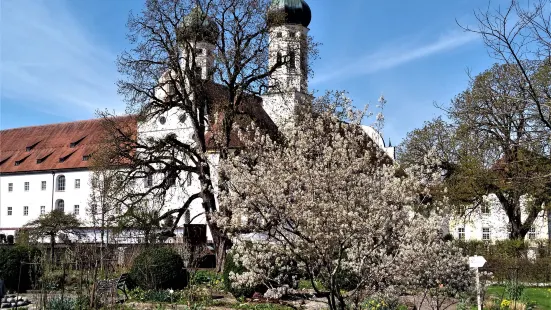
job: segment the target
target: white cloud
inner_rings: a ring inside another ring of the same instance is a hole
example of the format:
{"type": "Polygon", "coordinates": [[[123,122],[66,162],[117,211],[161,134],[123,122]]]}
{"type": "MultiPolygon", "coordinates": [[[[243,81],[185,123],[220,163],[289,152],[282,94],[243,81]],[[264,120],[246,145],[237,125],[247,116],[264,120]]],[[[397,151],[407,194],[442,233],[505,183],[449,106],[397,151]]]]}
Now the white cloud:
{"type": "Polygon", "coordinates": [[[117,95],[115,82],[118,76],[115,63],[116,55],[94,40],[68,9],[64,0],[18,0],[14,1],[2,1],[1,19],[2,61],[0,72],[2,78],[1,97],[9,99],[33,109],[71,119],[87,117],[92,117],[96,109],[113,108],[120,110],[123,106],[121,98],[117,95]]]}
{"type": "Polygon", "coordinates": [[[474,33],[459,32],[446,35],[435,41],[426,44],[415,46],[408,45],[402,43],[380,49],[376,51],[360,57],[352,58],[351,62],[342,63],[334,62],[329,68],[325,68],[320,74],[316,74],[311,82],[313,85],[336,79],[349,78],[375,73],[386,69],[390,69],[406,63],[430,56],[439,53],[454,49],[474,41],[478,38],[474,33]]]}

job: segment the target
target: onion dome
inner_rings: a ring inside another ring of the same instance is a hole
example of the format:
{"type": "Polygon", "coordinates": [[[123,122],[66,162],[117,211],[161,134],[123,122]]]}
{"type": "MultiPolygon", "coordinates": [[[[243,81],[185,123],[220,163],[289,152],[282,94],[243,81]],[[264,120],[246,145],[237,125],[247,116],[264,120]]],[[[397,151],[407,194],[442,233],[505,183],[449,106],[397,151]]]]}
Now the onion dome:
{"type": "Polygon", "coordinates": [[[303,0],[273,0],[270,9],[268,16],[269,21],[271,25],[291,24],[295,24],[305,26],[303,27],[308,27],[311,21],[312,15],[311,10],[308,4],[303,0]]]}
{"type": "Polygon", "coordinates": [[[178,30],[178,40],[185,40],[189,42],[207,42],[213,44],[215,44],[219,35],[219,29],[215,22],[209,17],[197,6],[186,16],[185,16],[181,25],[178,30]]]}

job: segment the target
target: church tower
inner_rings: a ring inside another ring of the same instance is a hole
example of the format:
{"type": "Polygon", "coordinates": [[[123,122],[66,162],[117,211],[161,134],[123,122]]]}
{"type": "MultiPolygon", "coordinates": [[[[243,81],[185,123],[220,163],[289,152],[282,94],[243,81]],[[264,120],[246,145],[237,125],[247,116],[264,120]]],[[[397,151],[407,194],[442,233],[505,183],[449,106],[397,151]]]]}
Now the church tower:
{"type": "Polygon", "coordinates": [[[285,64],[274,72],[270,78],[268,91],[263,97],[263,108],[279,127],[293,122],[298,109],[307,105],[309,97],[307,80],[308,76],[307,42],[308,28],[312,17],[310,8],[304,0],[273,0],[268,16],[270,41],[269,50],[269,67],[275,66],[279,62],[285,64]]]}
{"type": "Polygon", "coordinates": [[[180,26],[178,34],[182,52],[181,65],[189,68],[195,71],[195,73],[203,79],[212,79],[212,69],[214,65],[214,54],[215,46],[219,33],[218,25],[210,18],[197,6],[188,15],[184,17],[183,24],[180,26]],[[195,66],[194,70],[192,63],[194,55],[195,59],[195,66]]]}

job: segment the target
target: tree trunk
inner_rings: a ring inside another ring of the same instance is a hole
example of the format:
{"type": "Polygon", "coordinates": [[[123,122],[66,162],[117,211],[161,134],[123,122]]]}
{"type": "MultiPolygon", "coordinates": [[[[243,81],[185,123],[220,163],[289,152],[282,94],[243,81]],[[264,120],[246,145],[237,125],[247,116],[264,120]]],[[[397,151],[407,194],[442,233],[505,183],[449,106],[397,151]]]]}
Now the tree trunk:
{"type": "Polygon", "coordinates": [[[55,246],[55,234],[50,234],[50,245],[51,255],[50,260],[51,258],[51,262],[52,266],[54,264],[55,256],[54,252],[55,246]]]}
{"type": "Polygon", "coordinates": [[[216,264],[216,270],[219,274],[223,272],[227,254],[227,250],[231,247],[231,242],[219,228],[215,225],[210,225],[211,232],[215,246],[216,264]]]}

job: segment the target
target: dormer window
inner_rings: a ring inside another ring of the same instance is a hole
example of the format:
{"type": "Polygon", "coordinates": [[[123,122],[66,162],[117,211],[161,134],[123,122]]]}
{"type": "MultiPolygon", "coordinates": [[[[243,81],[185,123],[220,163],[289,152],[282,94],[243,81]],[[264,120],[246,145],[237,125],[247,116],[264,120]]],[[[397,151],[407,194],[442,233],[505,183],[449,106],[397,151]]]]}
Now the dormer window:
{"type": "Polygon", "coordinates": [[[25,156],[27,157],[22,158],[19,160],[15,161],[15,166],[18,166],[26,160],[30,155],[25,156]]]}
{"type": "Polygon", "coordinates": [[[1,160],[0,161],[0,165],[4,164],[7,160],[8,160],[13,156],[9,156],[1,160]]]}
{"type": "Polygon", "coordinates": [[[32,150],[40,141],[38,141],[33,144],[26,147],[26,151],[28,152],[32,150]]]}
{"type": "Polygon", "coordinates": [[[45,161],[52,153],[50,153],[46,155],[37,159],[36,163],[39,164],[45,161]]]}
{"type": "Polygon", "coordinates": [[[70,143],[70,148],[73,148],[77,146],[85,137],[83,137],[75,141],[70,143]]]}
{"type": "Polygon", "coordinates": [[[91,157],[91,155],[84,155],[82,159],[84,161],[88,161],[91,157]]]}
{"type": "Polygon", "coordinates": [[[74,151],[66,155],[59,158],[59,162],[61,163],[66,161],[74,152],[74,151]]]}

